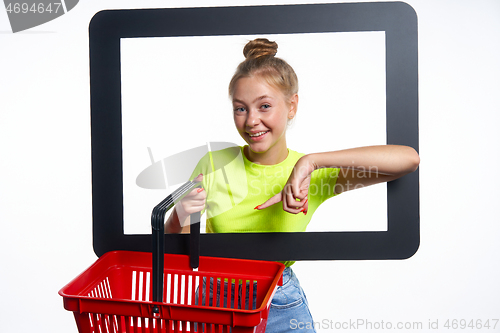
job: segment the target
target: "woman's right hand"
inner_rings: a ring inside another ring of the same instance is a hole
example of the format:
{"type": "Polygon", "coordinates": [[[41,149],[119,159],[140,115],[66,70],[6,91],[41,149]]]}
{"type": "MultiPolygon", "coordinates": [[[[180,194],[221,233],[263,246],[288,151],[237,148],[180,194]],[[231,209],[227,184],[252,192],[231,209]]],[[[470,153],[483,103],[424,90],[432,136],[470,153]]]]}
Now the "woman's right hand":
{"type": "MultiPolygon", "coordinates": [[[[181,200],[176,204],[175,208],[181,227],[185,226],[190,222],[186,220],[190,215],[197,212],[201,212],[205,207],[206,195],[206,191],[202,188],[195,188],[190,192],[181,200]]],[[[203,179],[203,175],[201,174],[195,178],[195,181],[201,182],[203,179]]]]}

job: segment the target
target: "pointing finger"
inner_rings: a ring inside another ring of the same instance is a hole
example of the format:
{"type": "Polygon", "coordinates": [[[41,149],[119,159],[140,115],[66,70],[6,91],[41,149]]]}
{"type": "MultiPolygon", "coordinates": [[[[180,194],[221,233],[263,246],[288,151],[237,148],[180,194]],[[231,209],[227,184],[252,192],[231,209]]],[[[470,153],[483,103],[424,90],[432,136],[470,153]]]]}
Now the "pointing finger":
{"type": "Polygon", "coordinates": [[[279,193],[275,195],[262,204],[254,208],[260,210],[261,210],[273,205],[281,201],[282,201],[282,194],[280,191],[279,193]]]}

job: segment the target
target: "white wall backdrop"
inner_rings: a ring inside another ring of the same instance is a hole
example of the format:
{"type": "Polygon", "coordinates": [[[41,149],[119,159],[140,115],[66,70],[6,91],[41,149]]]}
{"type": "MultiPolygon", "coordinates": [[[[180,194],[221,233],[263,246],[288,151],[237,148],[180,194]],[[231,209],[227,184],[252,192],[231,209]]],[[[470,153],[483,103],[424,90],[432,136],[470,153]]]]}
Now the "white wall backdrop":
{"type": "MultiPolygon", "coordinates": [[[[152,208],[173,189],[168,179],[168,191],[146,189],[136,186],[137,175],[151,164],[149,148],[155,161],[192,148],[218,141],[244,145],[234,125],[231,103],[227,91],[228,84],[238,64],[244,59],[242,51],[245,44],[258,36],[207,36],[203,37],[149,38],[129,38],[121,40],[122,125],[124,180],[124,231],[129,234],[152,233],[149,221],[152,208]]],[[[362,32],[268,35],[264,36],[279,44],[278,55],[291,64],[299,77],[300,93],[299,112],[287,134],[288,145],[293,150],[306,153],[386,143],[385,64],[385,32],[362,32]]],[[[387,231],[386,184],[380,186],[368,187],[353,194],[349,193],[323,203],[314,215],[316,221],[308,226],[309,231],[387,231]],[[364,209],[358,209],[359,201],[364,202],[364,209]],[[330,213],[333,209],[336,213],[334,218],[330,213]]],[[[182,164],[191,173],[198,161],[182,164]]]]}
{"type": "MultiPolygon", "coordinates": [[[[500,4],[498,0],[454,1],[407,0],[417,13],[419,21],[420,183],[421,247],[412,258],[402,261],[351,261],[299,262],[293,266],[307,294],[313,316],[321,324],[318,331],[384,331],[388,323],[407,325],[406,331],[454,331],[444,326],[447,320],[489,321],[489,329],[483,327],[480,331],[500,331],[500,285],[500,251],[499,184],[496,168],[499,164],[500,82],[500,4]],[[421,323],[421,329],[410,329],[415,324],[421,323]],[[355,327],[347,323],[366,323],[355,327]],[[335,329],[335,325],[344,324],[344,328],[335,329]]],[[[12,34],[5,10],[0,9],[0,219],[2,230],[0,234],[0,325],[2,332],[77,332],[73,316],[63,309],[62,300],[57,291],[97,259],[92,250],[91,209],[89,68],[88,49],[88,24],[94,14],[103,9],[213,6],[300,3],[292,1],[109,1],[81,1],[75,8],[60,18],[24,32],[12,34]]],[[[297,135],[301,120],[300,115],[290,135],[297,135]]],[[[478,330],[458,325],[457,329],[466,332],[478,330]]]]}

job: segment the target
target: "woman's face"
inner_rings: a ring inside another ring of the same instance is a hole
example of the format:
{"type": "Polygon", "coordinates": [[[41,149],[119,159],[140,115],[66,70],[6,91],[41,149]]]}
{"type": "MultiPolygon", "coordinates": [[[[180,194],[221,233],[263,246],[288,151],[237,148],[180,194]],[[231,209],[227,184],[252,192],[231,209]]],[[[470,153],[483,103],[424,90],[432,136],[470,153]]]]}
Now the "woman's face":
{"type": "Polygon", "coordinates": [[[298,97],[296,94],[287,100],[284,94],[277,88],[270,85],[262,78],[258,76],[240,78],[236,83],[232,100],[235,125],[239,133],[248,144],[250,148],[247,157],[254,162],[259,162],[263,164],[275,164],[280,162],[285,159],[288,153],[285,134],[287,126],[288,120],[294,117],[297,109],[298,97]]]}

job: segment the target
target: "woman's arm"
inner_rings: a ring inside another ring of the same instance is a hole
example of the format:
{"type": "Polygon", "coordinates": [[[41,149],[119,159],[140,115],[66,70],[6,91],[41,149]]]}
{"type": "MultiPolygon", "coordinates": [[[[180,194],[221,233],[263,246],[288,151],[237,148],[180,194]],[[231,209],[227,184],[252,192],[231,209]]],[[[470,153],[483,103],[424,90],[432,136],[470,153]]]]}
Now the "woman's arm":
{"type": "Polygon", "coordinates": [[[413,148],[406,146],[390,145],[374,146],[356,148],[330,152],[316,153],[305,155],[298,160],[282,192],[274,196],[256,209],[262,209],[282,201],[284,210],[291,213],[307,212],[307,196],[312,172],[320,168],[341,168],[335,187],[336,194],[350,190],[393,180],[416,170],[420,161],[418,154],[413,148]]]}
{"type": "Polygon", "coordinates": [[[397,145],[386,145],[382,146],[373,146],[356,148],[331,152],[310,154],[303,157],[306,161],[301,161],[300,165],[312,164],[313,170],[329,167],[341,169],[336,183],[335,192],[337,194],[350,190],[379,183],[391,181],[416,170],[420,162],[419,154],[412,147],[397,145]]]}
{"type": "Polygon", "coordinates": [[[189,233],[190,231],[190,219],[189,215],[183,222],[181,226],[181,222],[180,222],[175,206],[174,209],[165,223],[164,231],[166,234],[177,233],[189,233]],[[183,228],[182,225],[183,225],[185,226],[183,228]]]}

